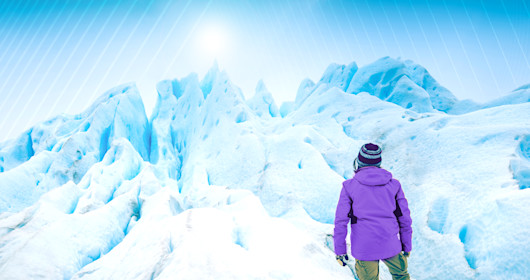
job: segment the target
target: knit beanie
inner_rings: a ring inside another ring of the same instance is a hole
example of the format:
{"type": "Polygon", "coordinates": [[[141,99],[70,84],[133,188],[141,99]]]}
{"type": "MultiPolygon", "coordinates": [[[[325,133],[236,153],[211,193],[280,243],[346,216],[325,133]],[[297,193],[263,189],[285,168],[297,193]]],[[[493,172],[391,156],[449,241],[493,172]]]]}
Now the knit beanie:
{"type": "Polygon", "coordinates": [[[356,159],[355,160],[357,164],[357,169],[368,166],[373,166],[380,167],[381,163],[381,149],[378,145],[371,143],[367,143],[362,146],[356,159]]]}

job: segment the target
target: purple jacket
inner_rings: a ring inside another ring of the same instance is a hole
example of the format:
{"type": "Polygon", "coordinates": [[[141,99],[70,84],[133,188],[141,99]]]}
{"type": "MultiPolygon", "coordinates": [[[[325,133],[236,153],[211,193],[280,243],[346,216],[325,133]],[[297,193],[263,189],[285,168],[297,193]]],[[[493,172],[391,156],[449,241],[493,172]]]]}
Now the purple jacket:
{"type": "Polygon", "coordinates": [[[334,235],[335,254],[339,255],[346,254],[346,247],[347,225],[351,220],[351,252],[355,259],[367,261],[386,259],[394,256],[403,251],[408,252],[412,250],[411,244],[412,234],[410,211],[408,207],[408,203],[398,180],[392,178],[392,173],[378,167],[368,166],[360,169],[353,177],[354,178],[344,181],[336,211],[334,235]]]}

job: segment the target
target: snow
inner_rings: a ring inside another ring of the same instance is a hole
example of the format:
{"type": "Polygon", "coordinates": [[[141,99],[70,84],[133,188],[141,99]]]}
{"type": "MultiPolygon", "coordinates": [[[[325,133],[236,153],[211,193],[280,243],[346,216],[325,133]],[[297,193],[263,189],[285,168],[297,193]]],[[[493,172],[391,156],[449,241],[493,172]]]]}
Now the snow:
{"type": "Polygon", "coordinates": [[[346,66],[347,65],[343,65],[333,64],[329,65],[319,82],[320,83],[325,83],[337,87],[342,90],[346,91],[352,79],[356,73],[358,69],[358,65],[354,62],[346,66]]]}
{"type": "MultiPolygon", "coordinates": [[[[83,113],[73,116],[62,115],[35,126],[15,139],[0,144],[0,278],[5,279],[334,279],[352,279],[350,269],[337,265],[325,235],[332,232],[335,209],[342,181],[353,175],[352,162],[362,144],[375,141],[383,147],[383,166],[401,181],[411,209],[413,224],[413,251],[409,261],[409,271],[413,279],[526,279],[530,277],[529,224],[526,216],[530,209],[530,103],[524,100],[528,87],[522,87],[502,99],[486,104],[459,101],[432,78],[424,68],[410,61],[384,58],[366,66],[331,64],[317,83],[307,79],[302,82],[295,101],[285,103],[278,109],[264,83],[260,80],[253,98],[245,100],[239,88],[215,65],[201,81],[195,73],[179,79],[161,81],[157,84],[158,100],[149,121],[135,85],[126,84],[108,91],[83,113]]],[[[381,279],[391,279],[387,271],[381,264],[381,279]]]]}
{"type": "Polygon", "coordinates": [[[127,139],[139,153],[144,160],[148,159],[149,126],[141,98],[137,89],[133,84],[126,84],[110,90],[102,95],[95,103],[84,112],[78,115],[70,116],[62,115],[33,127],[14,140],[0,144],[0,168],[3,172],[0,176],[0,212],[9,211],[17,212],[35,203],[41,195],[54,188],[71,181],[79,183],[85,174],[93,165],[102,160],[113,140],[123,137],[127,139]]]}
{"type": "Polygon", "coordinates": [[[530,84],[519,87],[518,89],[517,89],[501,97],[483,104],[478,104],[470,100],[465,100],[457,102],[454,107],[450,111],[450,113],[455,114],[461,114],[470,112],[482,109],[514,104],[520,104],[530,102],[530,84]]]}
{"type": "Polygon", "coordinates": [[[514,179],[518,180],[519,188],[522,189],[530,188],[530,135],[525,135],[521,140],[517,149],[517,156],[510,163],[510,168],[514,175],[514,179]]]}
{"type": "Polygon", "coordinates": [[[272,94],[268,90],[261,79],[258,83],[254,97],[253,97],[247,101],[247,105],[254,110],[257,116],[263,118],[276,117],[280,115],[280,113],[273,99],[272,94]]]}
{"type": "Polygon", "coordinates": [[[425,68],[410,61],[403,61],[388,57],[384,57],[373,63],[359,69],[352,78],[350,83],[345,92],[352,93],[367,92],[384,100],[390,101],[408,109],[414,107],[418,107],[420,112],[425,112],[430,109],[434,109],[445,112],[451,109],[457,101],[453,94],[443,87],[438,84],[425,68]],[[393,92],[394,89],[399,88],[396,84],[401,83],[407,90],[399,89],[393,92]],[[402,99],[411,99],[404,103],[402,99]],[[417,98],[409,98],[411,94],[417,98]],[[393,100],[388,100],[391,95],[393,100]],[[407,79],[403,80],[404,76],[407,79]]]}

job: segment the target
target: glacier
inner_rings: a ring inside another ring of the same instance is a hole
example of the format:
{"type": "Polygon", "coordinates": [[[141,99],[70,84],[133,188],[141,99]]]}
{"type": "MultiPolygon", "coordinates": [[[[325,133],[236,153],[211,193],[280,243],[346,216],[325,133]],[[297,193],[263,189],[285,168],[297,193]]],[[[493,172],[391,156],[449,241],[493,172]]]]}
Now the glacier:
{"type": "MultiPolygon", "coordinates": [[[[216,64],[202,79],[193,73],[180,79],[164,80],[157,84],[158,99],[151,116],[147,118],[141,97],[133,82],[109,90],[79,115],[61,115],[34,126],[16,138],[0,144],[0,279],[353,279],[350,270],[337,265],[325,239],[332,230],[335,209],[342,181],[353,175],[352,162],[362,144],[374,141],[383,147],[383,166],[401,181],[411,209],[413,224],[413,251],[409,261],[409,271],[413,279],[526,279],[530,277],[530,223],[526,217],[530,207],[530,85],[523,86],[500,98],[483,104],[458,99],[431,76],[425,68],[411,61],[386,57],[366,66],[330,64],[318,82],[307,79],[301,82],[295,100],[277,106],[265,84],[260,80],[252,98],[245,100],[243,93],[216,64]]],[[[389,273],[381,272],[381,279],[390,279],[389,273]]]]}

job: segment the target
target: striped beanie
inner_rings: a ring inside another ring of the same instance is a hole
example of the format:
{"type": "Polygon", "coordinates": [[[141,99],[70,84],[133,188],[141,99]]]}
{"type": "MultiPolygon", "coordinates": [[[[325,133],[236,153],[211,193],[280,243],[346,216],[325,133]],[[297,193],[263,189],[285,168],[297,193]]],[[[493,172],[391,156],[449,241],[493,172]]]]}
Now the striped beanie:
{"type": "Polygon", "coordinates": [[[367,143],[362,146],[356,159],[355,160],[357,163],[357,167],[360,168],[367,166],[375,166],[380,167],[381,163],[381,154],[382,150],[381,149],[378,145],[371,143],[367,143]]]}

